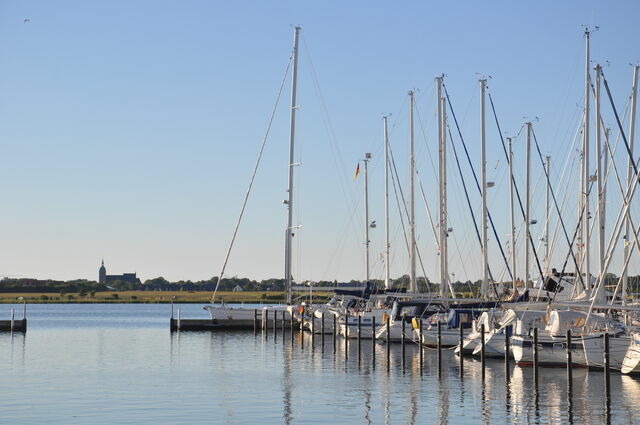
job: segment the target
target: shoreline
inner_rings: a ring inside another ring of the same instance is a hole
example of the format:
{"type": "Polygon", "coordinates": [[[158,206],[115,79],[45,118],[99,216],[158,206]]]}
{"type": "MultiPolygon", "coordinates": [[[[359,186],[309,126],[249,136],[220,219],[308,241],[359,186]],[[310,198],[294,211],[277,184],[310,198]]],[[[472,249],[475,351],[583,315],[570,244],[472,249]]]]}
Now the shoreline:
{"type": "MultiPolygon", "coordinates": [[[[211,302],[212,292],[208,291],[102,291],[89,294],[75,293],[17,292],[19,293],[0,292],[0,304],[22,304],[25,300],[27,304],[169,304],[173,301],[175,303],[203,303],[207,304],[211,302]]],[[[285,302],[285,295],[283,291],[265,292],[246,291],[242,292],[220,291],[216,295],[216,302],[223,301],[229,304],[281,304],[285,302]]],[[[314,300],[325,302],[332,293],[314,292],[313,296],[314,300]]]]}

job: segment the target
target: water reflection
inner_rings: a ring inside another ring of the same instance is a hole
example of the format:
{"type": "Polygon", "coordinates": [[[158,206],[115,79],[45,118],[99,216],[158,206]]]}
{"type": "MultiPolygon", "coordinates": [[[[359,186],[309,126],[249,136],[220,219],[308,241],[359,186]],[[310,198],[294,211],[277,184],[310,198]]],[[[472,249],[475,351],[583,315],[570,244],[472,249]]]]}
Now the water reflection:
{"type": "MultiPolygon", "coordinates": [[[[262,424],[281,423],[450,424],[503,423],[640,423],[640,379],[612,372],[607,393],[603,372],[575,369],[569,382],[564,368],[540,368],[537,380],[533,368],[505,364],[503,360],[487,360],[484,380],[480,362],[466,357],[461,380],[458,357],[447,349],[438,360],[437,350],[425,350],[421,365],[419,349],[414,345],[406,345],[404,362],[400,345],[392,345],[387,362],[386,345],[362,340],[359,355],[357,342],[346,345],[342,339],[327,335],[323,350],[321,340],[311,344],[310,335],[285,330],[283,335],[255,335],[251,332],[167,332],[165,310],[153,307],[144,321],[159,326],[139,328],[120,320],[109,326],[75,328],[61,321],[59,327],[32,326],[27,334],[0,334],[0,356],[3,360],[0,408],[7,423],[69,422],[105,424],[118,423],[251,423],[262,424]],[[106,409],[95,400],[108,400],[115,408],[106,409]],[[77,421],[68,420],[79,413],[77,421]]],[[[86,309],[75,317],[87,317],[94,310],[86,309]]],[[[136,318],[139,312],[130,311],[129,315],[136,318]]]]}

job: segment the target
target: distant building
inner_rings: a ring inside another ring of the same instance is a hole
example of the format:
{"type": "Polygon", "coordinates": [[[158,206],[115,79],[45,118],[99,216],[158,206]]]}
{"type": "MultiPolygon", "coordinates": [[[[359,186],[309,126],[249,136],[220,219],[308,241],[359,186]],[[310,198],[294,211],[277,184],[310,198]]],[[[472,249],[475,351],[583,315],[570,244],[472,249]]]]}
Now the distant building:
{"type": "Polygon", "coordinates": [[[106,269],[104,265],[103,259],[101,266],[99,270],[99,277],[98,282],[101,284],[105,284],[118,281],[136,283],[141,283],[139,278],[137,278],[136,273],[126,273],[119,275],[107,275],[106,269]]]}
{"type": "Polygon", "coordinates": [[[231,290],[234,292],[243,292],[243,288],[239,285],[237,285],[231,290]]]}

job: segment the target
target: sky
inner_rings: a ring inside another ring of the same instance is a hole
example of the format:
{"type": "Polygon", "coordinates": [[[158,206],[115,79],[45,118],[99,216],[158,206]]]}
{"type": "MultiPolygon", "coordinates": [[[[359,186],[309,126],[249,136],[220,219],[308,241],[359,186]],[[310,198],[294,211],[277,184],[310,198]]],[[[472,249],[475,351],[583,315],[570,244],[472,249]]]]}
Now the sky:
{"type": "MultiPolygon", "coordinates": [[[[524,194],[524,122],[531,121],[543,155],[552,155],[552,182],[563,202],[563,216],[571,232],[577,219],[577,136],[584,103],[584,24],[592,28],[591,66],[601,62],[626,131],[633,64],[640,63],[639,3],[635,1],[443,2],[322,1],[115,1],[106,2],[25,0],[0,2],[0,151],[3,161],[0,171],[0,276],[95,280],[102,258],[109,273],[137,272],[142,281],[160,276],[173,281],[208,279],[219,274],[291,53],[294,25],[302,26],[297,113],[294,221],[295,226],[293,272],[296,281],[364,279],[364,177],[352,178],[357,163],[369,152],[370,219],[379,224],[370,235],[371,278],[384,278],[384,228],[382,116],[389,113],[390,139],[400,182],[406,194],[408,177],[408,90],[416,91],[416,164],[432,216],[437,213],[437,154],[435,77],[442,74],[474,167],[480,167],[480,78],[486,78],[504,136],[513,137],[517,180],[524,194]]],[[[286,212],[290,83],[288,74],[257,176],[225,275],[262,279],[283,277],[286,212]]],[[[481,254],[450,146],[448,154],[450,249],[450,270],[455,281],[482,277],[481,254]]],[[[489,192],[489,206],[504,246],[509,232],[508,172],[498,131],[487,99],[487,175],[496,185],[489,192]]],[[[427,278],[439,281],[437,249],[421,195],[416,195],[416,232],[427,278]]],[[[391,194],[391,277],[408,273],[409,268],[396,197],[391,194]]],[[[536,241],[544,234],[544,183],[537,156],[532,167],[532,215],[539,223],[531,230],[536,241]]],[[[611,176],[607,198],[607,241],[620,207],[619,191],[611,176]]],[[[505,278],[504,265],[490,230],[489,261],[495,278],[505,278]]],[[[602,117],[614,140],[620,140],[609,100],[603,99],[602,117]]],[[[568,249],[559,233],[550,262],[560,269],[568,249]]],[[[479,216],[480,199],[476,190],[469,193],[474,215],[479,216]]],[[[453,143],[462,154],[460,140],[450,115],[453,143]]],[[[524,253],[521,234],[516,250],[521,271],[524,253]]],[[[622,171],[626,160],[621,147],[614,156],[622,171]]],[[[469,185],[473,178],[462,156],[463,175],[469,185]]],[[[619,254],[609,270],[619,275],[619,254]]],[[[555,232],[557,215],[549,227],[555,232]]],[[[597,264],[595,244],[591,254],[597,264]]]]}

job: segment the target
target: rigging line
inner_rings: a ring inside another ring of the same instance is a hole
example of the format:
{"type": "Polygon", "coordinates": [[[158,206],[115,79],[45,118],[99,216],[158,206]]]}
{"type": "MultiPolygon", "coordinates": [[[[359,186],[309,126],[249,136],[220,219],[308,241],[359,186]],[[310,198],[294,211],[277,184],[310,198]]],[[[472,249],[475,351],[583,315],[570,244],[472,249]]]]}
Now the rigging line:
{"type": "MultiPolygon", "coordinates": [[[[574,241],[569,242],[569,237],[566,228],[557,200],[554,190],[550,183],[550,177],[540,149],[536,134],[532,125],[531,130],[538,155],[548,184],[550,189],[550,192],[561,227],[567,243],[569,244],[569,253],[573,259],[576,271],[580,270],[577,260],[573,251],[572,246],[574,241]]],[[[580,278],[580,283],[584,285],[582,278],[582,273],[577,273],[580,278]]],[[[579,222],[581,221],[583,212],[581,212],[579,222]]],[[[565,267],[567,259],[563,268],[563,272],[565,267]]],[[[591,188],[590,186],[588,190],[590,192],[591,188]]]]}
{"type": "MultiPolygon", "coordinates": [[[[566,182],[571,182],[575,169],[576,162],[579,158],[579,156],[567,155],[562,168],[562,172],[557,182],[557,187],[562,188],[562,182],[565,181],[565,175],[566,177],[566,182]],[[567,170],[570,170],[568,174],[567,176],[567,170]],[[570,159],[573,157],[573,161],[570,159]]],[[[580,124],[576,127],[576,131],[574,135],[572,144],[569,147],[568,152],[573,152],[578,141],[581,133],[580,129],[584,121],[584,115],[580,120],[580,124]]],[[[554,233],[554,243],[551,248],[550,253],[552,257],[555,252],[559,229],[561,227],[558,219],[554,233]]],[[[560,210],[564,211],[567,204],[568,190],[570,186],[568,183],[564,185],[564,193],[560,210]]]]}
{"type": "MultiPolygon", "coordinates": [[[[423,185],[418,172],[416,171],[416,176],[418,177],[418,181],[422,197],[425,207],[431,226],[434,236],[435,241],[436,239],[436,244],[441,256],[442,254],[440,248],[440,244],[436,235],[435,227],[433,223],[431,215],[425,194],[423,185]]],[[[428,279],[426,277],[426,273],[424,269],[424,265],[422,264],[422,260],[418,249],[418,255],[421,263],[421,267],[425,276],[425,279],[428,283],[428,279]]],[[[427,284],[430,293],[430,287],[427,282],[427,284]]],[[[454,297],[453,291],[451,291],[454,297]]]]}
{"type": "Polygon", "coordinates": [[[634,173],[637,180],[638,174],[638,168],[634,160],[633,155],[628,142],[621,122],[616,108],[610,91],[607,79],[605,77],[603,72],[601,71],[605,88],[613,110],[619,130],[621,136],[625,145],[628,155],[630,162],[633,166],[634,173]]]}
{"type": "MultiPolygon", "coordinates": [[[[399,182],[399,179],[395,162],[395,158],[391,146],[389,146],[390,158],[391,164],[393,169],[392,176],[393,185],[396,197],[396,201],[398,205],[399,214],[402,225],[407,251],[409,251],[409,241],[405,229],[402,211],[398,197],[398,191],[400,195],[402,200],[402,205],[404,205],[404,211],[407,217],[409,216],[403,192],[399,182]],[[396,186],[396,179],[397,181],[397,189],[396,186]]],[[[426,283],[428,291],[432,291],[431,290],[420,251],[416,242],[416,251],[420,264],[426,283]]]]}
{"type": "MultiPolygon", "coordinates": [[[[465,180],[461,168],[458,155],[457,150],[453,141],[454,140],[452,136],[451,131],[448,125],[447,128],[449,134],[449,138],[451,142],[453,149],[455,160],[457,167],[462,183],[466,200],[468,207],[473,223],[477,238],[480,245],[482,248],[482,240],[477,223],[470,200],[465,180]]],[[[489,268],[489,275],[491,276],[491,272],[490,267],[489,268]]],[[[491,279],[493,280],[492,276],[491,279]]]]}
{"type": "MultiPolygon", "coordinates": [[[[469,164],[476,183],[478,189],[481,194],[482,190],[473,166],[463,137],[462,136],[461,132],[456,115],[453,109],[451,101],[445,84],[443,82],[443,86],[447,100],[448,105],[454,119],[455,124],[467,158],[469,164]]],[[[487,209],[487,215],[493,231],[494,236],[504,262],[507,269],[510,277],[513,277],[512,272],[508,264],[508,260],[507,259],[494,223],[491,213],[487,209]]],[[[496,294],[497,297],[497,292],[494,287],[496,294]]]]}
{"type": "Polygon", "coordinates": [[[277,96],[260,149],[256,163],[253,170],[248,188],[244,198],[240,213],[236,224],[230,244],[228,249],[212,296],[211,303],[214,303],[216,294],[225,270],[241,223],[258,169],[271,128],[282,93],[284,88],[293,57],[293,52],[287,64],[285,71],[277,96]]]}
{"type": "MultiPolygon", "coordinates": [[[[507,160],[507,164],[509,161],[509,155],[508,155],[501,128],[498,120],[497,115],[492,97],[490,91],[488,94],[494,118],[498,131],[503,149],[504,154],[507,160]]],[[[541,277],[543,276],[543,272],[537,251],[530,232],[525,237],[529,239],[529,243],[531,247],[537,267],[541,277]]],[[[526,218],[525,211],[523,207],[520,195],[517,184],[514,177],[510,176],[513,181],[514,187],[523,218],[526,218]]],[[[526,280],[528,272],[529,271],[525,271],[525,280],[526,280]]]]}

